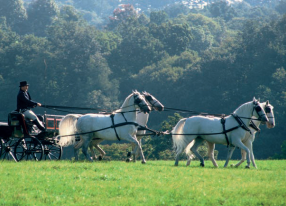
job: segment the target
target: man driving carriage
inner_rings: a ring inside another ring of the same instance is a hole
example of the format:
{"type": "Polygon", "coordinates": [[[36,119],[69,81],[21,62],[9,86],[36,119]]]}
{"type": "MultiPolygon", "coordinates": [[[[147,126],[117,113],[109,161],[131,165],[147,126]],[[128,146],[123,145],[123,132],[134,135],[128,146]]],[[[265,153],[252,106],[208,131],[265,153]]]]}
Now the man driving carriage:
{"type": "Polygon", "coordinates": [[[28,85],[27,81],[24,81],[20,82],[20,89],[17,96],[17,111],[25,115],[25,119],[27,119],[32,120],[35,125],[43,132],[45,131],[45,128],[42,123],[37,116],[31,109],[37,106],[41,107],[41,103],[36,102],[31,100],[31,96],[28,92],[29,83],[28,85]]]}

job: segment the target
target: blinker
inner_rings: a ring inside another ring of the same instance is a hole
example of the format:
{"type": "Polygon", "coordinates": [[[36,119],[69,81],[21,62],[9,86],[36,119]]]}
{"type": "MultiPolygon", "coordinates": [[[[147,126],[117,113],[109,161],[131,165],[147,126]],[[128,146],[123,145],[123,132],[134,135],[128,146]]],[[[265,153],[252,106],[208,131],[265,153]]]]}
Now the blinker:
{"type": "Polygon", "coordinates": [[[271,113],[271,108],[270,107],[266,107],[265,109],[265,113],[271,113]]]}
{"type": "Polygon", "coordinates": [[[260,106],[256,106],[258,107],[255,107],[256,112],[260,112],[261,111],[261,107],[260,106]]]}

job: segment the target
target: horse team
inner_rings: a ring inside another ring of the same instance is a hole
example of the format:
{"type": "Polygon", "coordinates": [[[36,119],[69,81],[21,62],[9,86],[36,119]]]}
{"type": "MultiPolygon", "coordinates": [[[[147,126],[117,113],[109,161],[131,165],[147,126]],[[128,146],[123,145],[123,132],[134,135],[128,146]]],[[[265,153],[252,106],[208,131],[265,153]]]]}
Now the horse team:
{"type": "MultiPolygon", "coordinates": [[[[253,98],[253,100],[243,104],[236,109],[231,115],[224,117],[203,116],[199,115],[181,119],[171,131],[174,148],[176,155],[175,166],[178,165],[180,155],[184,150],[188,157],[187,164],[188,167],[195,154],[200,160],[201,166],[204,166],[204,159],[197,151],[198,148],[206,139],[208,147],[208,155],[214,166],[218,167],[214,157],[215,144],[221,144],[228,145],[228,152],[225,167],[227,166],[235,147],[241,148],[242,160],[234,166],[238,166],[247,159],[247,168],[250,168],[250,160],[255,168],[257,168],[254,157],[252,144],[255,138],[255,134],[259,129],[259,124],[266,124],[269,129],[275,126],[273,107],[268,101],[261,103],[257,99],[253,98]]],[[[134,90],[125,100],[120,109],[108,114],[88,114],[84,115],[78,114],[69,114],[64,117],[61,122],[59,128],[58,144],[64,147],[73,145],[75,152],[75,159],[78,160],[78,151],[81,147],[83,153],[89,161],[97,158],[93,150],[94,146],[100,153],[99,160],[106,154],[98,145],[105,140],[124,140],[132,143],[132,150],[127,160],[130,161],[133,155],[133,162],[139,153],[144,164],[146,162],[141,145],[141,139],[147,130],[138,130],[138,127],[146,127],[151,110],[163,111],[164,107],[155,97],[146,92],[140,93],[134,90]],[[91,151],[92,157],[88,154],[88,147],[91,151]]]]}

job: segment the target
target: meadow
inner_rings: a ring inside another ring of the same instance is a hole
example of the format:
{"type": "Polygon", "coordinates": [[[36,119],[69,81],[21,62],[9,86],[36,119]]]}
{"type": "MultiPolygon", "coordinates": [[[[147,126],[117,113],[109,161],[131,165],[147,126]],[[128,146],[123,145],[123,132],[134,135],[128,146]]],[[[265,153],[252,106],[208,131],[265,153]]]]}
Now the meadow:
{"type": "MultiPolygon", "coordinates": [[[[206,161],[206,167],[199,167],[199,161],[193,161],[190,167],[185,167],[185,161],[181,161],[178,167],[173,166],[174,161],[148,161],[144,166],[140,162],[130,163],[118,161],[85,162],[61,161],[21,162],[4,161],[0,162],[0,205],[98,205],[211,205],[286,205],[286,160],[256,160],[258,169],[246,169],[242,166],[238,168],[223,168],[224,161],[218,161],[219,168],[214,168],[210,161],[206,161]]],[[[237,162],[231,160],[230,164],[237,162]]]]}

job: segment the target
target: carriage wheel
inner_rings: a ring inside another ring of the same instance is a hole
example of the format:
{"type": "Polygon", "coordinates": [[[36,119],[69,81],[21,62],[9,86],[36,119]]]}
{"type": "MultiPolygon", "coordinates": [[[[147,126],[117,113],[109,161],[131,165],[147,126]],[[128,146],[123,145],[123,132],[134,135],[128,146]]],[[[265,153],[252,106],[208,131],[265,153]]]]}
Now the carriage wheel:
{"type": "Polygon", "coordinates": [[[0,156],[2,159],[3,160],[13,160],[17,162],[17,160],[14,155],[14,148],[16,141],[14,138],[8,138],[6,139],[1,139],[1,147],[0,152],[1,150],[0,156]]]}
{"type": "Polygon", "coordinates": [[[24,137],[18,140],[16,144],[15,145],[14,152],[14,156],[15,156],[17,161],[25,160],[29,160],[40,161],[42,158],[44,154],[44,151],[43,146],[40,141],[36,138],[31,136],[32,137],[24,137]]]}
{"type": "Polygon", "coordinates": [[[44,146],[44,159],[47,160],[60,160],[62,155],[62,147],[56,144],[46,144],[42,145],[44,146]]]}

